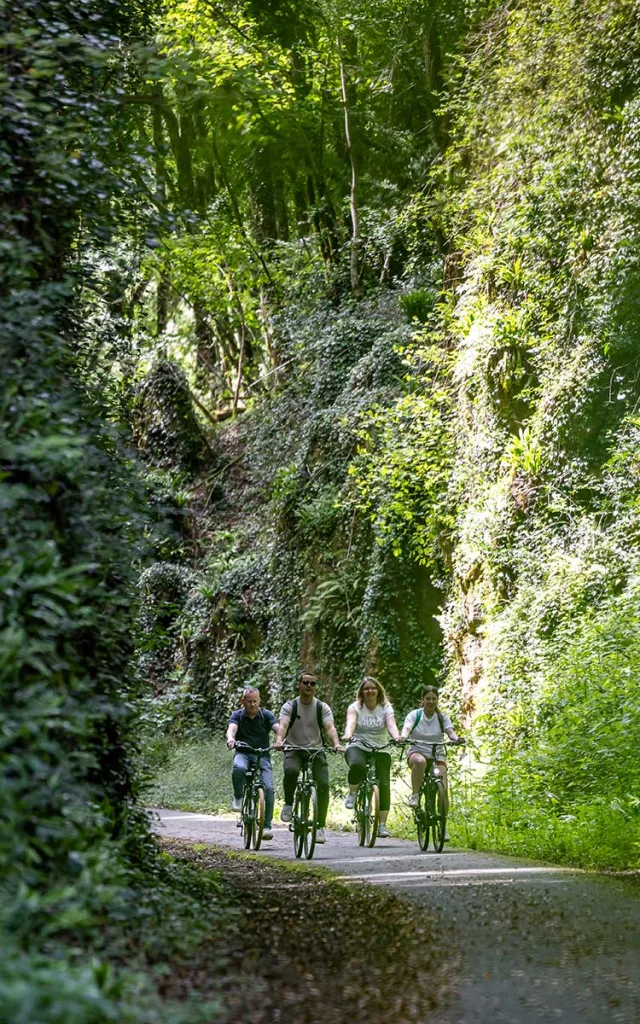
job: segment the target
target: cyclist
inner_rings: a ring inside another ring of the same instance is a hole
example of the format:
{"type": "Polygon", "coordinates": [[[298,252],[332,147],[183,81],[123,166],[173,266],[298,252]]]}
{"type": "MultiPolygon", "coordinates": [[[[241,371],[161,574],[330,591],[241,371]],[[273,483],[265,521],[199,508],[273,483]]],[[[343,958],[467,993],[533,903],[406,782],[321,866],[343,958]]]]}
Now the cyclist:
{"type": "MultiPolygon", "coordinates": [[[[281,707],[276,748],[281,750],[287,738],[293,747],[316,748],[323,746],[322,737],[323,730],[337,751],[344,751],[335,728],[332,710],[327,704],[316,699],[315,693],[318,680],[314,674],[303,672],[299,677],[297,697],[284,703],[281,707]]],[[[321,752],[312,759],[312,774],[317,788],[318,802],[318,826],[316,836],[316,843],[326,843],[324,830],[330,797],[328,766],[325,753],[321,752]]],[[[291,822],[295,788],[304,761],[311,755],[300,749],[285,749],[284,760],[284,778],[283,783],[285,803],[281,813],[281,821],[291,822]]]]}
{"type": "MultiPolygon", "coordinates": [[[[431,758],[431,746],[435,743],[441,744],[436,751],[436,762],[443,780],[445,799],[445,807],[448,813],[449,802],[447,770],[443,743],[445,734],[456,744],[462,742],[453,728],[450,718],[439,710],[438,703],[438,689],[434,686],[427,686],[423,692],[421,708],[413,710],[406,717],[401,734],[400,741],[410,741],[407,762],[411,768],[412,784],[412,794],[408,802],[411,807],[417,806],[420,791],[428,762],[431,758]]],[[[449,836],[445,834],[445,841],[449,841],[449,836]]]]}
{"type": "MultiPolygon", "coordinates": [[[[357,691],[355,700],[348,708],[343,740],[350,742],[345,756],[349,769],[348,779],[349,792],[345,800],[345,808],[354,808],[358,786],[366,776],[367,752],[372,747],[381,747],[387,744],[387,733],[394,741],[400,738],[393,708],[387,698],[383,685],[376,678],[365,676],[357,691]]],[[[390,806],[390,778],[391,756],[387,750],[381,750],[373,754],[380,792],[380,811],[378,837],[387,838],[391,835],[386,827],[390,806]]]]}
{"type": "MultiPolygon", "coordinates": [[[[248,687],[244,690],[242,699],[243,707],[233,712],[228,723],[226,738],[228,748],[233,750],[238,741],[254,748],[267,748],[270,744],[270,732],[277,732],[279,722],[271,711],[260,708],[260,694],[257,688],[248,687]]],[[[233,791],[232,808],[236,812],[242,810],[242,797],[246,772],[251,762],[255,763],[258,757],[245,749],[236,749],[233,757],[232,778],[233,791]]],[[[260,764],[265,790],[265,819],[262,840],[273,840],[272,823],[274,800],[273,777],[270,753],[260,754],[260,764]]]]}

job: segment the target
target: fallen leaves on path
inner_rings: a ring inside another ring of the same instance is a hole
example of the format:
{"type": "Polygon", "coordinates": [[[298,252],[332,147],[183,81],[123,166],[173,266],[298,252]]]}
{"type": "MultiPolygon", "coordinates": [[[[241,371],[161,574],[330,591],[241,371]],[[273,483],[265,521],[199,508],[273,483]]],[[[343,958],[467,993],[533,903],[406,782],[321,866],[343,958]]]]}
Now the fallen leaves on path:
{"type": "Polygon", "coordinates": [[[224,1021],[230,1024],[265,1024],[282,1021],[298,1024],[351,1024],[365,1018],[369,1024],[427,1024],[437,1019],[436,1011],[450,987],[455,966],[437,929],[437,925],[424,909],[379,887],[334,881],[312,869],[289,868],[253,855],[239,855],[217,848],[175,839],[163,839],[163,849],[174,856],[190,861],[203,870],[214,870],[224,883],[226,898],[240,910],[233,926],[211,936],[211,944],[192,964],[182,966],[166,983],[166,995],[179,998],[196,988],[221,993],[225,1008],[224,1021]],[[227,966],[225,978],[209,976],[207,966],[219,962],[222,956],[227,966]]]}

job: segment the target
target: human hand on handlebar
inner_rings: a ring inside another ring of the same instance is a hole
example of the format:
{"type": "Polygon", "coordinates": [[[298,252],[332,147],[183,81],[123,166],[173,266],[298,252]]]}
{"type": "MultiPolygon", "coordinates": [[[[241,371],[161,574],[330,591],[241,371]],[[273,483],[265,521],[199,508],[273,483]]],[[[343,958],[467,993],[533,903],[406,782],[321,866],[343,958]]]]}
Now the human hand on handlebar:
{"type": "Polygon", "coordinates": [[[230,738],[226,741],[228,749],[232,749],[235,747],[236,743],[235,739],[230,738]]]}

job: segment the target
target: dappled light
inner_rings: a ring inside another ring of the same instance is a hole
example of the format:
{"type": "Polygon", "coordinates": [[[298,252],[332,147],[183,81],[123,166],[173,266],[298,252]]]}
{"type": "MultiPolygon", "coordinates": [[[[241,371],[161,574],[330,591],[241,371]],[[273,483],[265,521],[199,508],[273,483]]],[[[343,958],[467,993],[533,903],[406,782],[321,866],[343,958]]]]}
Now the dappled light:
{"type": "Polygon", "coordinates": [[[552,1019],[589,991],[587,940],[570,930],[573,906],[603,977],[580,1012],[639,1020],[630,888],[615,898],[620,976],[603,961],[611,953],[605,915],[597,910],[593,935],[581,904],[595,869],[633,880],[640,869],[640,17],[636,0],[4,0],[0,15],[0,1015],[7,1024],[348,1024],[369,1019],[452,1022],[552,1019]],[[556,892],[554,967],[536,966],[558,1006],[538,1004],[525,951],[504,955],[528,989],[516,1006],[506,972],[494,990],[487,950],[507,943],[490,900],[503,908],[510,930],[542,932],[556,892]],[[348,931],[350,905],[363,935],[378,937],[375,901],[388,910],[393,955],[361,951],[378,984],[353,987],[344,934],[323,932],[321,890],[348,931]],[[330,968],[300,970],[289,1005],[269,987],[284,985],[304,933],[304,897],[342,994],[335,1006],[322,1002],[330,968]],[[256,860],[298,854],[340,875],[313,893],[290,869],[256,860]],[[414,897],[423,911],[409,914],[437,962],[432,992],[423,976],[412,992],[421,945],[401,917],[414,897]],[[266,761],[238,766],[234,734],[246,710],[266,761]],[[295,894],[284,935],[271,920],[258,883],[295,894]],[[467,897],[483,939],[458,931],[447,949],[444,904],[462,920],[467,897]],[[457,945],[470,940],[482,995],[476,1004],[457,945]],[[195,849],[217,841],[238,849],[248,835],[254,861],[195,849]],[[252,935],[250,901],[266,930],[241,964],[243,928],[252,935]],[[577,948],[575,989],[558,980],[577,948]],[[290,727],[303,738],[279,758],[290,727]],[[224,977],[227,962],[241,979],[234,989],[224,977]]]}

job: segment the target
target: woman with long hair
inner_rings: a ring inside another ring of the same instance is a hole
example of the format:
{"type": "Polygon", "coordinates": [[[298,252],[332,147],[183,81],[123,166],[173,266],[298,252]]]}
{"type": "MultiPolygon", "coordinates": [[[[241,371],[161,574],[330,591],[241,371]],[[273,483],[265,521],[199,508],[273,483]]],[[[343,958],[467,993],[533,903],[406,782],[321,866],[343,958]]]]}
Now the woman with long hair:
{"type": "MultiPolygon", "coordinates": [[[[436,763],[443,780],[445,797],[445,805],[448,811],[449,801],[447,767],[446,768],[445,734],[454,745],[463,742],[457,735],[450,719],[438,706],[438,690],[436,686],[430,685],[425,688],[422,696],[421,707],[410,712],[406,717],[400,739],[404,742],[409,742],[407,761],[411,769],[412,795],[409,799],[409,806],[416,806],[427,766],[433,751],[433,744],[438,744],[436,751],[436,763]]],[[[445,842],[450,838],[446,834],[445,842]]]]}
{"type": "Polygon", "coordinates": [[[389,735],[394,741],[400,737],[393,708],[387,698],[383,685],[372,676],[365,676],[358,688],[354,702],[348,707],[344,738],[349,744],[345,756],[349,769],[348,779],[349,791],[344,804],[349,809],[354,808],[358,786],[366,776],[367,756],[374,756],[380,791],[380,812],[378,834],[382,839],[390,836],[386,824],[390,808],[390,779],[391,757],[389,751],[376,749],[387,745],[389,735]]]}

